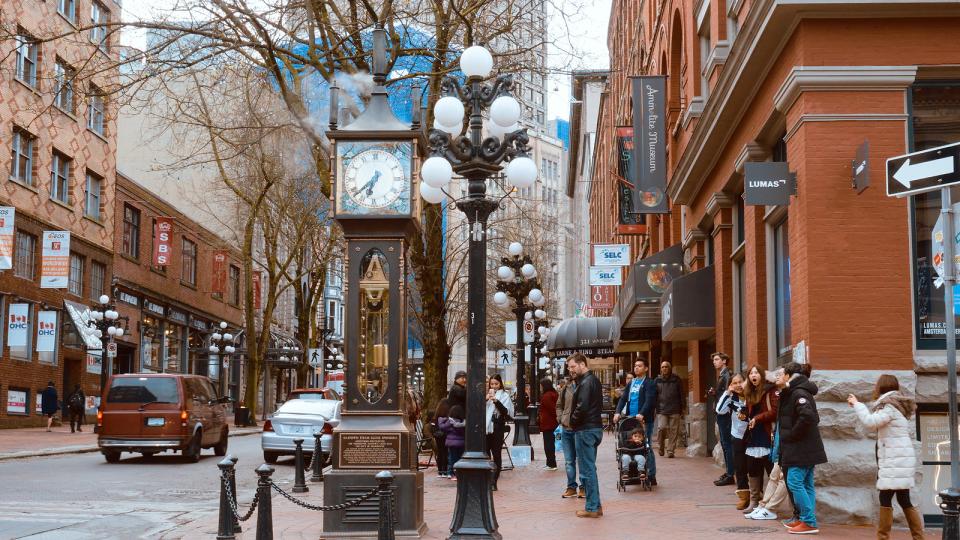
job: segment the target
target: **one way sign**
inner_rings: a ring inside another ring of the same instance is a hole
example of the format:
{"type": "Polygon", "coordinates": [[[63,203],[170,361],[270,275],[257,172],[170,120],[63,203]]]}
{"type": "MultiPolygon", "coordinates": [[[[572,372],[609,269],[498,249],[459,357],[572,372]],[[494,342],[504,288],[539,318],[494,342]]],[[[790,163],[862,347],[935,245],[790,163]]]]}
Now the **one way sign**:
{"type": "Polygon", "coordinates": [[[887,174],[887,195],[900,197],[933,190],[955,184],[960,183],[960,143],[951,144],[888,159],[886,164],[887,174]]]}

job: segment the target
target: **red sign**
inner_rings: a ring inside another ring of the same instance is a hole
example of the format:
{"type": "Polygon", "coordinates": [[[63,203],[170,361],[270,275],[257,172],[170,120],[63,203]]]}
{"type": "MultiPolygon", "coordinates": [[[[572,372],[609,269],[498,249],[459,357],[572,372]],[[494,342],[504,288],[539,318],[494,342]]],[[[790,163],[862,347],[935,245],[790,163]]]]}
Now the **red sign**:
{"type": "Polygon", "coordinates": [[[226,291],[227,271],[227,252],[223,250],[218,250],[213,253],[213,292],[223,295],[226,291]]]}
{"type": "Polygon", "coordinates": [[[156,266],[168,266],[171,262],[172,249],[173,225],[174,217],[158,217],[155,219],[153,245],[154,243],[153,264],[156,266]]]}
{"type": "Polygon", "coordinates": [[[591,286],[591,300],[590,307],[595,310],[602,309],[613,309],[615,302],[615,286],[603,285],[601,286],[591,286]]]}
{"type": "Polygon", "coordinates": [[[253,301],[255,310],[261,310],[261,271],[253,271],[253,301]]]}

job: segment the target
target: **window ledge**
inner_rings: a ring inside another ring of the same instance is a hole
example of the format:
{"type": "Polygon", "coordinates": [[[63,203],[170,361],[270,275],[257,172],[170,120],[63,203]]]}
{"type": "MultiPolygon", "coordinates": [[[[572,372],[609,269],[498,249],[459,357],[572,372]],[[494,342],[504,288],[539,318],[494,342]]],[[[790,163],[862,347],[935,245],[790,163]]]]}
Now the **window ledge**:
{"type": "Polygon", "coordinates": [[[57,9],[57,15],[63,20],[69,24],[74,30],[78,29],[77,23],[75,19],[71,19],[57,9]]]}
{"type": "Polygon", "coordinates": [[[15,81],[34,94],[38,97],[42,97],[41,93],[37,87],[30,84],[18,77],[14,77],[14,81],[15,81]]]}
{"type": "Polygon", "coordinates": [[[702,96],[696,96],[690,100],[690,103],[684,112],[682,118],[682,128],[686,130],[688,126],[693,118],[699,118],[702,114],[704,107],[705,98],[702,96]]]}
{"type": "Polygon", "coordinates": [[[39,193],[39,189],[36,187],[27,183],[20,179],[10,176],[9,181],[23,188],[31,191],[35,193],[39,193]]]}
{"type": "Polygon", "coordinates": [[[739,261],[744,259],[745,255],[745,242],[741,242],[733,251],[730,256],[730,260],[739,262],[739,261]]]}
{"type": "Polygon", "coordinates": [[[68,210],[73,213],[77,210],[68,204],[62,201],[51,196],[49,199],[49,201],[68,210]]]}
{"type": "Polygon", "coordinates": [[[189,282],[183,280],[179,280],[181,285],[194,290],[198,290],[196,284],[193,284],[189,282]]]}
{"type": "Polygon", "coordinates": [[[69,118],[75,122],[78,122],[78,119],[75,113],[66,110],[61,107],[55,103],[54,103],[53,107],[69,118]]]}
{"type": "Polygon", "coordinates": [[[104,134],[99,133],[95,130],[91,128],[89,126],[86,128],[86,132],[87,131],[104,142],[105,143],[109,144],[109,142],[104,134]]]}
{"type": "Polygon", "coordinates": [[[100,227],[104,227],[105,226],[101,218],[99,218],[89,215],[85,213],[83,216],[83,219],[87,220],[96,224],[100,226],[100,227]]]}
{"type": "Polygon", "coordinates": [[[152,272],[164,277],[168,277],[168,275],[166,271],[158,269],[158,267],[152,265],[151,264],[150,269],[152,272]]]}
{"type": "Polygon", "coordinates": [[[134,257],[128,254],[124,253],[120,253],[119,255],[123,258],[131,262],[138,264],[140,263],[140,261],[138,257],[134,257]]]}

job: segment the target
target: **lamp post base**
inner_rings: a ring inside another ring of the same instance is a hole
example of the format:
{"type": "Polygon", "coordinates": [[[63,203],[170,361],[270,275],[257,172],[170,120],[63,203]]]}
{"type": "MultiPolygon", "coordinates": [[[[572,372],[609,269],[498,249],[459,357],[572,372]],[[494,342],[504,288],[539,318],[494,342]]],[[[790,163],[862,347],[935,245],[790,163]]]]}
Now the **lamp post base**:
{"type": "Polygon", "coordinates": [[[485,454],[477,452],[467,452],[454,466],[457,482],[457,495],[454,512],[450,527],[451,533],[447,540],[501,540],[493,503],[492,488],[494,465],[485,454]]]}
{"type": "Polygon", "coordinates": [[[512,445],[515,446],[531,446],[531,443],[529,433],[529,417],[523,414],[519,414],[514,417],[514,437],[512,445]]]}
{"type": "Polygon", "coordinates": [[[944,518],[942,533],[942,540],[955,540],[960,538],[960,523],[957,522],[960,517],[960,491],[956,488],[949,488],[939,493],[941,500],[940,507],[943,512],[944,518]]]}
{"type": "Polygon", "coordinates": [[[532,436],[540,433],[539,422],[539,405],[533,404],[527,406],[527,414],[529,418],[529,432],[532,436]]]}

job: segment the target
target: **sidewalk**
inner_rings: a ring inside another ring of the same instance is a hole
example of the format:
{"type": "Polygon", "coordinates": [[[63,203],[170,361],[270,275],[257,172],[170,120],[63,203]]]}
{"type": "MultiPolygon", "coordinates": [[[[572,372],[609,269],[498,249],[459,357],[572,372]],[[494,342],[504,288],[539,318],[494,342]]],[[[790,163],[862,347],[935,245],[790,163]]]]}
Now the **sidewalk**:
{"type": "MultiPolygon", "coordinates": [[[[716,487],[711,482],[720,473],[708,458],[657,458],[659,486],[652,492],[642,492],[638,486],[628,486],[625,493],[617,493],[612,437],[607,435],[598,455],[601,497],[605,515],[598,519],[575,518],[575,510],[583,508],[584,500],[559,498],[566,484],[562,458],[558,454],[559,470],[544,472],[541,448],[535,448],[540,460],[527,467],[503,472],[494,498],[501,534],[505,540],[540,538],[590,540],[616,540],[658,534],[666,538],[704,540],[748,534],[756,538],[792,538],[778,521],[747,521],[735,507],[733,487],[716,487]]],[[[425,471],[425,519],[429,529],[424,539],[437,540],[446,538],[456,495],[456,482],[437,478],[435,467],[425,471]]],[[[273,498],[274,532],[278,539],[317,539],[322,533],[322,514],[302,509],[275,494],[273,498]]],[[[217,531],[217,515],[163,534],[164,539],[214,538],[217,531]]],[[[849,540],[877,538],[874,528],[822,524],[819,537],[849,540]]],[[[292,488],[293,468],[280,466],[273,479],[286,490],[292,488]]],[[[322,504],[322,485],[308,482],[311,492],[302,495],[302,500],[314,504],[322,504]]],[[[243,524],[244,531],[237,538],[253,539],[256,517],[243,524]]],[[[241,510],[248,508],[253,491],[239,494],[241,510]]],[[[927,539],[940,538],[940,529],[927,530],[927,539]]],[[[909,538],[907,531],[894,529],[893,538],[909,538]]]]}
{"type": "MultiPolygon", "coordinates": [[[[93,431],[93,424],[83,425],[83,432],[71,433],[69,425],[62,425],[58,427],[53,427],[50,433],[44,428],[0,429],[0,461],[34,457],[93,452],[98,451],[97,442],[97,436],[93,431]]],[[[231,416],[230,437],[259,433],[262,427],[246,427],[240,428],[233,426],[231,416]]]]}

